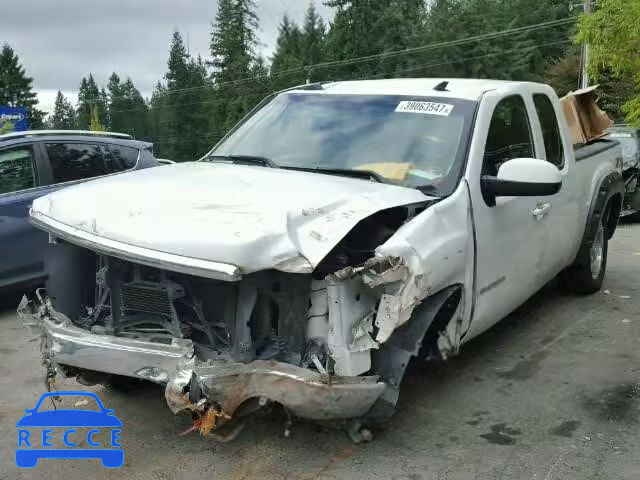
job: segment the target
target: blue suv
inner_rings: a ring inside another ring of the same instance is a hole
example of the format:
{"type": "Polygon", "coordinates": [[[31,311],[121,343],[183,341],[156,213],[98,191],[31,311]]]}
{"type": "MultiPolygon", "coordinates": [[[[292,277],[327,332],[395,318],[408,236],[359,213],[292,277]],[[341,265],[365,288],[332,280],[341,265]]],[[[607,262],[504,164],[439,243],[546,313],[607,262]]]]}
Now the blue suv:
{"type": "Polygon", "coordinates": [[[153,144],[134,140],[129,135],[104,132],[64,131],[43,131],[18,132],[0,135],[0,253],[0,288],[44,280],[46,273],[44,269],[44,254],[48,240],[47,235],[31,226],[28,221],[29,211],[32,201],[57,189],[102,176],[151,167],[160,165],[152,153],[153,144]]]}

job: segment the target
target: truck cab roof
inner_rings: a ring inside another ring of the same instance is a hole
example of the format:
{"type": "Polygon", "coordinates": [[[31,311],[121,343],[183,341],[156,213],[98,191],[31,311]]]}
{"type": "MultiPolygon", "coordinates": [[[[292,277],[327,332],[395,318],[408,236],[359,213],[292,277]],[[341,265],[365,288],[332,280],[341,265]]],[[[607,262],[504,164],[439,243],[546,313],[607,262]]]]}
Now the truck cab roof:
{"type": "MultiPolygon", "coordinates": [[[[479,79],[436,78],[404,78],[398,79],[364,80],[331,82],[322,84],[320,89],[314,89],[312,93],[377,95],[432,96],[446,98],[455,98],[476,101],[485,93],[492,90],[509,89],[516,87],[528,87],[549,88],[548,86],[531,82],[522,82],[495,80],[479,79]],[[444,89],[435,87],[445,85],[444,89]]],[[[293,92],[309,91],[302,86],[300,90],[292,89],[293,92]]]]}

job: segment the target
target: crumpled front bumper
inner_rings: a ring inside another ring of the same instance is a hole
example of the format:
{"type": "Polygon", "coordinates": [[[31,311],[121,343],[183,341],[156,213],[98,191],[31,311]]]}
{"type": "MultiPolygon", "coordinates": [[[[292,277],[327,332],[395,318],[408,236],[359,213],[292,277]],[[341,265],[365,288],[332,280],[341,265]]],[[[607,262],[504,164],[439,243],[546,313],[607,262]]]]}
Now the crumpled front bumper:
{"type": "Polygon", "coordinates": [[[231,418],[244,401],[255,399],[280,403],[297,416],[317,420],[357,418],[368,412],[385,388],[385,384],[378,381],[378,376],[343,377],[329,376],[293,365],[274,361],[256,361],[246,364],[232,362],[224,359],[202,362],[195,358],[191,340],[174,339],[171,344],[163,344],[93,333],[75,326],[64,316],[49,307],[48,314],[36,314],[46,339],[45,355],[53,365],[71,367],[143,379],[166,385],[167,402],[174,412],[194,408],[193,388],[197,386],[200,394],[231,418]]]}

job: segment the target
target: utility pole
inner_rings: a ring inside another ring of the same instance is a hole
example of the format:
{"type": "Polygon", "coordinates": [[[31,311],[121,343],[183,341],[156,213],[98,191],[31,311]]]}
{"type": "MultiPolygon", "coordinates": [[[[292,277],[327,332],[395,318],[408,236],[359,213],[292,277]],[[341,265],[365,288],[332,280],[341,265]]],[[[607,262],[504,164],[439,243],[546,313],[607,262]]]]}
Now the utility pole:
{"type": "MultiPolygon", "coordinates": [[[[583,56],[582,62],[583,68],[582,66],[581,88],[587,88],[589,85],[589,76],[588,72],[590,51],[589,44],[584,43],[582,49],[583,49],[582,58],[583,56]]],[[[584,0],[584,11],[585,15],[590,15],[591,11],[591,0],[584,0]]]]}

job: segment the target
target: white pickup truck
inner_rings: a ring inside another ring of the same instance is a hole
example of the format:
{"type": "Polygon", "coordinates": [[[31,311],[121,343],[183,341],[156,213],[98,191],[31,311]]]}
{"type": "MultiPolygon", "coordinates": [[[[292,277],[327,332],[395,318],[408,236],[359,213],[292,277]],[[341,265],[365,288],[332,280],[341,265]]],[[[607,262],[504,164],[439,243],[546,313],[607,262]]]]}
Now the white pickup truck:
{"type": "Polygon", "coordinates": [[[620,145],[605,139],[574,149],[558,99],[550,87],[536,83],[448,79],[398,79],[313,84],[281,92],[262,103],[202,160],[106,178],[65,189],[34,201],[30,221],[50,234],[47,290],[39,291],[33,314],[45,337],[45,360],[52,378],[58,371],[86,383],[130,377],[166,384],[166,398],[172,411],[190,410],[199,416],[195,426],[207,432],[272,401],[281,404],[294,415],[314,419],[351,419],[394,410],[404,372],[412,356],[446,358],[459,352],[461,346],[505,317],[557,275],[575,293],[599,291],[605,274],[608,241],[615,231],[623,197],[620,145]]]}

